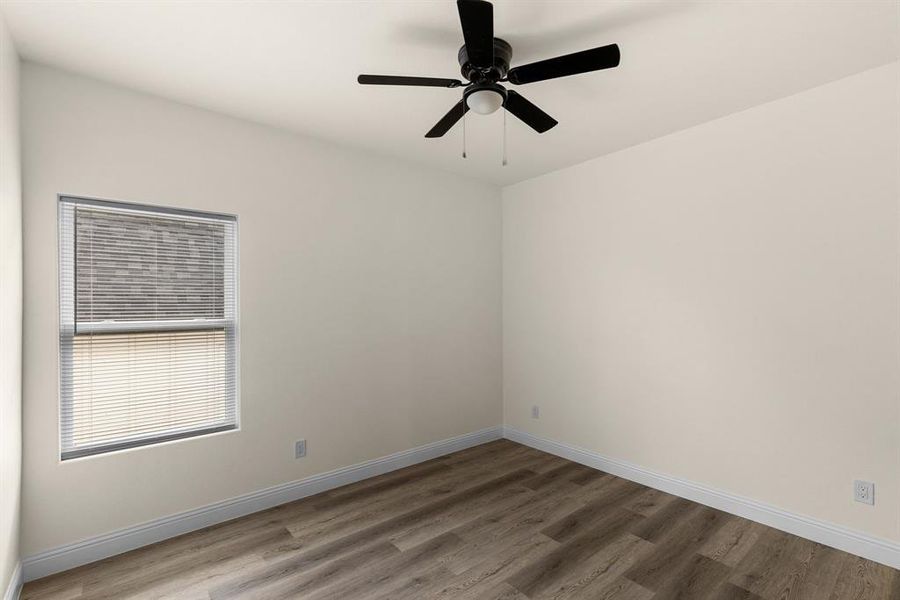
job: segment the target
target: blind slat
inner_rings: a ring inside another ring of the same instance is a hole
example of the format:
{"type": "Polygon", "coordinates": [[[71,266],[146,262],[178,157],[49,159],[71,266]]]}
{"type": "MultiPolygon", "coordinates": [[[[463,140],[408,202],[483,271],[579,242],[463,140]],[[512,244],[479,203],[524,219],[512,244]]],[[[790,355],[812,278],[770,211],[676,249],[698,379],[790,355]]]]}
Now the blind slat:
{"type": "Polygon", "coordinates": [[[61,450],[64,459],[237,427],[237,300],[236,221],[233,217],[142,207],[65,198],[60,203],[60,262],[61,450]]]}

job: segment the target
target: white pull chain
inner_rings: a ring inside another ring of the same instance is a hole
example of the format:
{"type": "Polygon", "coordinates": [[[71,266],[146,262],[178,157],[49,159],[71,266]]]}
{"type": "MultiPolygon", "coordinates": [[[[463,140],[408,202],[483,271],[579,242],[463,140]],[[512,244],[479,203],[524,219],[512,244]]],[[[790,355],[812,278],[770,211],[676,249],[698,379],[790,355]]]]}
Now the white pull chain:
{"type": "Polygon", "coordinates": [[[504,107],[503,112],[503,128],[502,151],[502,166],[507,166],[507,127],[506,123],[507,119],[507,112],[504,107]]]}
{"type": "MultiPolygon", "coordinates": [[[[462,158],[467,158],[466,147],[466,116],[467,112],[465,109],[465,105],[463,105],[462,129],[463,131],[462,139],[463,141],[462,158]]],[[[465,104],[465,99],[463,101],[465,104]]]]}

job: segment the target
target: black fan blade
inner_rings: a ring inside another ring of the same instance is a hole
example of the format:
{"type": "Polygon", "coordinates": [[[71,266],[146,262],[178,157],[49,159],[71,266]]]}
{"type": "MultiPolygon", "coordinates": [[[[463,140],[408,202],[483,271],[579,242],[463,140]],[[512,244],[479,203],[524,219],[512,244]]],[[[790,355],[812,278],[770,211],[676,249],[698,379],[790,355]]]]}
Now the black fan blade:
{"type": "Polygon", "coordinates": [[[427,138],[434,138],[443,136],[448,131],[458,122],[469,109],[468,105],[461,99],[429,132],[424,136],[427,138]]]}
{"type": "Polygon", "coordinates": [[[523,84],[611,68],[618,66],[620,61],[620,51],[616,44],[609,45],[541,61],[513,68],[508,72],[507,79],[514,84],[523,84]]]}
{"type": "Polygon", "coordinates": [[[389,85],[439,87],[452,88],[459,87],[463,82],[453,79],[422,77],[395,76],[362,74],[358,76],[358,83],[369,85],[389,85]]]}
{"type": "Polygon", "coordinates": [[[483,0],[458,0],[457,5],[467,53],[469,61],[473,66],[488,68],[493,67],[493,7],[491,3],[483,0]]]}
{"type": "Polygon", "coordinates": [[[516,92],[509,89],[506,101],[504,105],[507,110],[539,133],[543,133],[558,124],[558,122],[532,103],[516,92]]]}

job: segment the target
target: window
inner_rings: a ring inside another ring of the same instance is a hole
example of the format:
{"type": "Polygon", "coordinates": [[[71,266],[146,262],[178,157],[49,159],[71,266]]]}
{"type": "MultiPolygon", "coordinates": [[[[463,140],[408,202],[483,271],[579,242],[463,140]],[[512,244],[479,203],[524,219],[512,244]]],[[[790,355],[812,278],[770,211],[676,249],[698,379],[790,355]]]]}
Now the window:
{"type": "Polygon", "coordinates": [[[67,459],[237,428],[237,218],[230,216],[67,197],[60,198],[60,304],[61,458],[67,459]]]}

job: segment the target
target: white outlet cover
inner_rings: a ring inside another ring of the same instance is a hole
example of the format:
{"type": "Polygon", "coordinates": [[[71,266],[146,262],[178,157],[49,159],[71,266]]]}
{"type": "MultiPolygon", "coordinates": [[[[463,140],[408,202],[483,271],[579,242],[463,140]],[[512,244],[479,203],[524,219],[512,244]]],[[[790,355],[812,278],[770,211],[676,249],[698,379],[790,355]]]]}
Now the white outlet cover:
{"type": "Polygon", "coordinates": [[[874,483],[858,480],[854,481],[854,497],[855,501],[871,505],[874,505],[874,483]]]}
{"type": "Polygon", "coordinates": [[[298,440],[295,444],[295,458],[300,458],[306,456],[306,440],[304,439],[302,440],[298,440]]]}
{"type": "Polygon", "coordinates": [[[534,419],[539,419],[540,415],[540,410],[539,406],[533,404],[531,412],[531,417],[534,419]]]}

